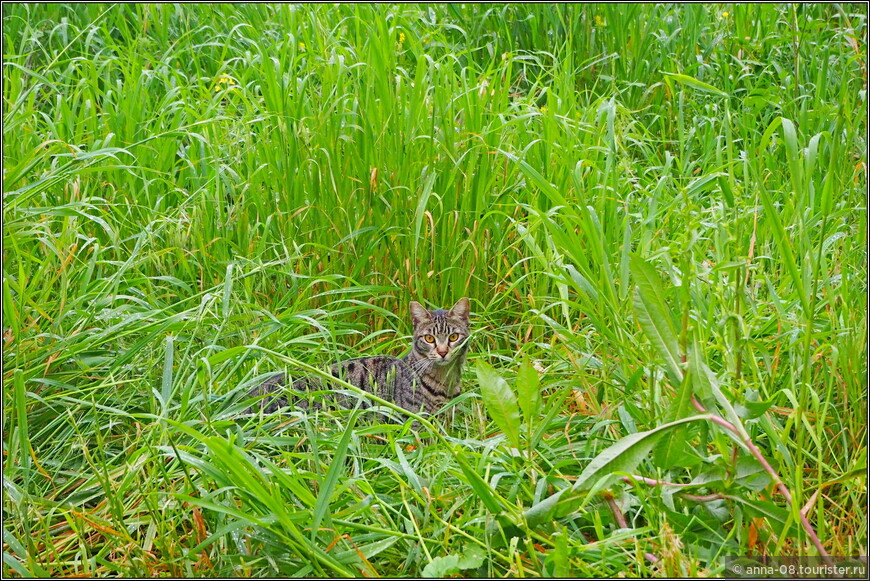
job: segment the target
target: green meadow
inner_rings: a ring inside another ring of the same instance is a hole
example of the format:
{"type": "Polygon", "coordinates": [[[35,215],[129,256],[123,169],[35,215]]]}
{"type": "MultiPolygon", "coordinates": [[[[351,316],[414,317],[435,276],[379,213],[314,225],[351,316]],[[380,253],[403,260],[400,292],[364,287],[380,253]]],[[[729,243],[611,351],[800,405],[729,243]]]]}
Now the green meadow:
{"type": "Polygon", "coordinates": [[[867,7],[863,4],[553,5],[3,4],[3,231],[2,270],[4,576],[452,577],[722,576],[733,557],[867,555],[867,7]],[[436,415],[400,416],[391,402],[377,401],[381,413],[361,409],[248,414],[252,388],[275,371],[316,373],[332,360],[373,354],[402,355],[411,343],[410,300],[447,309],[464,295],[471,299],[473,333],[461,394],[436,415]]]}

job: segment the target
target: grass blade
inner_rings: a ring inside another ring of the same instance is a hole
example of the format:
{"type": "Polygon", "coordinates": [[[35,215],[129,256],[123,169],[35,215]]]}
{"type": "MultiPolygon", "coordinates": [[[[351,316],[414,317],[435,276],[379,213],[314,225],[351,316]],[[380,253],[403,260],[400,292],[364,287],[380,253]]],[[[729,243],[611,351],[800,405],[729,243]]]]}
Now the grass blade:
{"type": "Polygon", "coordinates": [[[315,542],[318,536],[320,524],[329,511],[330,501],[333,492],[345,467],[345,459],[359,412],[358,408],[352,412],[340,440],[337,445],[328,471],[322,483],[312,512],[311,541],[315,542]]]}
{"type": "Polygon", "coordinates": [[[653,267],[638,256],[634,255],[630,258],[629,266],[634,282],[634,305],[638,320],[645,333],[660,356],[664,359],[669,377],[676,384],[682,383],[683,370],[682,372],[680,351],[677,341],[672,319],[664,300],[662,287],[658,276],[653,267]]]}

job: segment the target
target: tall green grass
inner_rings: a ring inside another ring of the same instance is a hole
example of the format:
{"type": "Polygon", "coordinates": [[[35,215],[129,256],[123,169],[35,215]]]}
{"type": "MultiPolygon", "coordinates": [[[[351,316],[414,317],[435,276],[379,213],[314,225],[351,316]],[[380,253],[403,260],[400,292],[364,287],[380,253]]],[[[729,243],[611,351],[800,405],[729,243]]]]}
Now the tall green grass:
{"type": "Polygon", "coordinates": [[[604,576],[722,574],[725,555],[819,555],[813,533],[829,555],[857,555],[866,551],[867,7],[841,4],[757,5],[79,5],[3,5],[3,406],[4,572],[14,575],[604,576]],[[449,307],[460,296],[471,296],[475,331],[464,394],[419,430],[354,411],[245,418],[248,388],[274,370],[316,367],[344,355],[402,353],[410,331],[407,302],[449,307]],[[777,476],[759,464],[753,446],[777,476]]]}

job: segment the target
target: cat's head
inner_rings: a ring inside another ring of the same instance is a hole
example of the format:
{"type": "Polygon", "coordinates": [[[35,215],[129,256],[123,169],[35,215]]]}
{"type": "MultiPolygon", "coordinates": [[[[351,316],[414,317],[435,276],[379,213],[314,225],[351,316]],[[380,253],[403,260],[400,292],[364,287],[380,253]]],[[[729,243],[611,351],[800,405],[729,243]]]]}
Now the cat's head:
{"type": "Polygon", "coordinates": [[[410,302],[410,310],[414,326],[413,347],[418,354],[440,365],[451,363],[458,357],[463,357],[465,353],[464,345],[469,336],[469,302],[468,298],[463,297],[448,311],[441,309],[430,311],[415,301],[410,302]]]}

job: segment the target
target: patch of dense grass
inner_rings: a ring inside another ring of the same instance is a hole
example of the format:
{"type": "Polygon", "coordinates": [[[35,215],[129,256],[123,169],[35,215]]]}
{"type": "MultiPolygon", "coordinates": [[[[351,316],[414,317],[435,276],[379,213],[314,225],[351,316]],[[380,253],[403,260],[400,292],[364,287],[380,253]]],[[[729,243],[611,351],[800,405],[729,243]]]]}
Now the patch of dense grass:
{"type": "Polygon", "coordinates": [[[863,554],[867,541],[866,191],[867,183],[866,7],[855,5],[447,5],[3,5],[3,409],[4,569],[13,575],[376,575],[585,576],[721,574],[726,555],[863,554]],[[472,297],[475,332],[464,394],[419,430],[352,411],[245,419],[248,389],[264,374],[364,353],[400,354],[408,343],[408,301],[446,307],[462,296],[472,297]]]}

